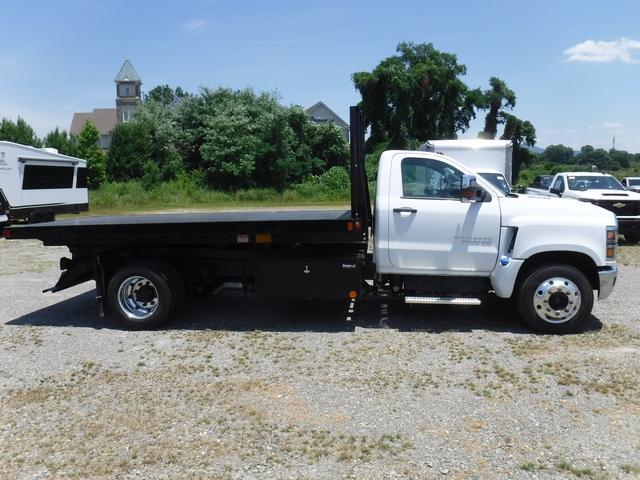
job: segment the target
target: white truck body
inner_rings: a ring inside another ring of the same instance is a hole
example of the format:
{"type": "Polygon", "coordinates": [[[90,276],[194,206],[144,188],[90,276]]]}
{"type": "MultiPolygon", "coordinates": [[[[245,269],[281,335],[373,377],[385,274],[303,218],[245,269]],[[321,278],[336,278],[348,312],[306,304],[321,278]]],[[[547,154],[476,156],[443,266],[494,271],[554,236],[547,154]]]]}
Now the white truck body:
{"type": "Polygon", "coordinates": [[[447,156],[464,165],[473,171],[478,172],[498,172],[503,174],[510,185],[512,178],[512,159],[513,147],[511,141],[503,140],[469,139],[457,139],[455,140],[430,140],[420,146],[419,150],[424,151],[438,153],[447,156]]]}
{"type": "Polygon", "coordinates": [[[51,219],[55,213],[75,212],[88,209],[88,192],[86,184],[86,160],[60,154],[51,149],[42,149],[0,140],[0,201],[1,213],[10,220],[21,219],[34,219],[42,221],[51,219]]]}

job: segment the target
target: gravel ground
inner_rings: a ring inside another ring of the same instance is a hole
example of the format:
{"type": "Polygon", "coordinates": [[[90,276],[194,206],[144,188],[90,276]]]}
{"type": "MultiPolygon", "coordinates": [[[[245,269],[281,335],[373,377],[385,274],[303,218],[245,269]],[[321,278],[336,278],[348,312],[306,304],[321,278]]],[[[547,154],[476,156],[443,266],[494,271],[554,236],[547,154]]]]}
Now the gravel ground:
{"type": "Polygon", "coordinates": [[[611,479],[640,477],[640,337],[637,289],[640,282],[639,247],[623,247],[620,282],[611,298],[597,305],[587,332],[559,337],[532,334],[510,309],[410,307],[395,303],[361,305],[355,324],[345,321],[346,304],[337,302],[271,302],[234,295],[190,301],[182,317],[162,331],[130,332],[96,315],[91,283],[51,295],[39,293],[57,280],[57,260],[66,249],[42,247],[38,242],[0,240],[0,314],[0,478],[223,478],[305,479],[368,478],[543,479],[570,478],[611,479]]]}

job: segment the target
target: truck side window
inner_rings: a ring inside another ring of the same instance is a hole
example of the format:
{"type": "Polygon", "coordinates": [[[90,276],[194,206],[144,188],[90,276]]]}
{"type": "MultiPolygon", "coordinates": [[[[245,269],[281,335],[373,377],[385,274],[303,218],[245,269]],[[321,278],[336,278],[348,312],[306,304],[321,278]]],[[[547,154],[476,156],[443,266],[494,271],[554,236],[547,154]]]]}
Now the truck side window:
{"type": "Polygon", "coordinates": [[[462,173],[448,164],[437,160],[420,158],[404,158],[401,163],[401,168],[403,188],[403,197],[432,198],[452,198],[459,199],[461,194],[462,173]]]}
{"type": "Polygon", "coordinates": [[[554,184],[553,188],[558,190],[561,192],[565,191],[564,190],[564,180],[562,176],[561,176],[557,178],[554,184]]]}

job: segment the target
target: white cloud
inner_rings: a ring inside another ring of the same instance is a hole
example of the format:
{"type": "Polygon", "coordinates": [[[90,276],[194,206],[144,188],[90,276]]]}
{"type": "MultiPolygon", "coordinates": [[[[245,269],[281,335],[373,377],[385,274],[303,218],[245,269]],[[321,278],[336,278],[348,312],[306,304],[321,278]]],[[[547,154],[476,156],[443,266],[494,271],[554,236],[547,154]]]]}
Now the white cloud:
{"type": "Polygon", "coordinates": [[[611,129],[622,129],[626,127],[626,124],[625,124],[618,122],[603,122],[602,125],[604,128],[611,129]]]}
{"type": "Polygon", "coordinates": [[[587,40],[565,50],[563,54],[567,55],[566,61],[606,63],[618,60],[627,63],[631,63],[636,61],[633,57],[634,50],[640,50],[640,41],[623,37],[619,39],[610,42],[602,41],[587,40]]]}
{"type": "Polygon", "coordinates": [[[204,27],[207,23],[207,21],[203,19],[195,19],[188,22],[184,25],[185,30],[193,31],[198,30],[204,27]]]}

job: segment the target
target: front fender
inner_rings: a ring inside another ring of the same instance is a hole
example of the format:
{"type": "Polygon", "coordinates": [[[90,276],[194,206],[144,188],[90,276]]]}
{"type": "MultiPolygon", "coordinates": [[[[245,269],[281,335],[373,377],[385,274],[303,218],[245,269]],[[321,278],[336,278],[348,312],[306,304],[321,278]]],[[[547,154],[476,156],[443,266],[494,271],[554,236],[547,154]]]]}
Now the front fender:
{"type": "Polygon", "coordinates": [[[518,234],[511,254],[511,258],[524,260],[540,253],[555,252],[573,252],[586,255],[592,259],[596,266],[603,266],[607,264],[606,255],[606,229],[602,224],[588,225],[575,226],[565,225],[561,226],[537,225],[519,227],[518,234]]]}

